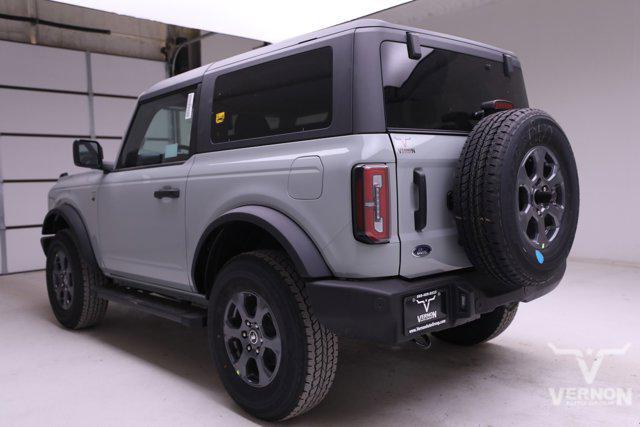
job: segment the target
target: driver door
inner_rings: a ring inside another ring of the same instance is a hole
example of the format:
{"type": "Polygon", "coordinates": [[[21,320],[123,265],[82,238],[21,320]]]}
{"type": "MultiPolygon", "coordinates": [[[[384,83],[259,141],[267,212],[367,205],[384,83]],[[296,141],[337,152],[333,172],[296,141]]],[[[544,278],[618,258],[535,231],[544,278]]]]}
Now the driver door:
{"type": "Polygon", "coordinates": [[[190,291],[189,274],[186,259],[185,228],[185,193],[187,176],[193,162],[191,157],[195,118],[192,114],[197,88],[192,87],[183,91],[145,101],[139,105],[125,141],[115,170],[105,176],[98,190],[98,217],[99,243],[105,270],[115,276],[190,291]]]}

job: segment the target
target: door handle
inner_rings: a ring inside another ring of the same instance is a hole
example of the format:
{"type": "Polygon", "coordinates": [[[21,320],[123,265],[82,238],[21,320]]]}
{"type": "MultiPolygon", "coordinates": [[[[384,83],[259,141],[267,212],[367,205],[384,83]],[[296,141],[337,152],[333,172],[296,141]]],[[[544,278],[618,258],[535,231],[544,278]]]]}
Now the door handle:
{"type": "Polygon", "coordinates": [[[414,211],[414,222],[416,231],[420,231],[426,227],[427,219],[427,199],[426,176],[422,168],[416,168],[413,172],[413,183],[417,186],[418,192],[418,209],[414,211]]]}
{"type": "Polygon", "coordinates": [[[167,187],[165,187],[158,190],[154,191],[154,197],[158,199],[167,198],[179,198],[180,194],[180,190],[175,188],[167,187]]]}

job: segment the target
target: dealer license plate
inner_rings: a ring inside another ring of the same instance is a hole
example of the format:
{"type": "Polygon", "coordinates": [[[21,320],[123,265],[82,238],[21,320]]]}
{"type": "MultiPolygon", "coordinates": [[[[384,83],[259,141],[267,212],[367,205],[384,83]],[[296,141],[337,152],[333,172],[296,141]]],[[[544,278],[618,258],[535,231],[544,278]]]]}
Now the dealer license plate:
{"type": "Polygon", "coordinates": [[[404,316],[405,334],[409,335],[421,333],[426,333],[429,329],[446,324],[447,320],[447,314],[443,311],[444,307],[443,303],[445,296],[445,292],[440,289],[425,292],[410,296],[404,298],[404,316]]]}

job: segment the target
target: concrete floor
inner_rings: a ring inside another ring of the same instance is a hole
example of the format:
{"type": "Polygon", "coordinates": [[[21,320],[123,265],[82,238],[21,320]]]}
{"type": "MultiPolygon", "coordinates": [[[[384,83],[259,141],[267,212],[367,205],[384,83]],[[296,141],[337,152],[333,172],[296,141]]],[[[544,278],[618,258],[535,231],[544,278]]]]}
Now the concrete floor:
{"type": "MultiPolygon", "coordinates": [[[[288,424],[327,425],[346,423],[373,425],[636,425],[640,424],[640,269],[571,262],[565,280],[557,290],[541,300],[522,305],[513,325],[495,341],[469,350],[435,342],[431,350],[423,351],[410,344],[394,348],[341,340],[339,369],[332,391],[320,407],[288,424]],[[606,356],[592,384],[586,383],[575,356],[553,354],[549,342],[560,348],[578,348],[584,350],[587,369],[593,360],[585,349],[619,348],[632,343],[625,355],[606,356]],[[620,406],[596,399],[579,405],[566,401],[554,406],[550,387],[557,398],[562,393],[611,393],[619,389],[624,393],[620,406]],[[632,388],[632,403],[627,405],[628,389],[632,388]]],[[[92,330],[72,332],[60,328],[49,309],[42,272],[0,277],[0,425],[249,425],[258,422],[242,412],[225,393],[210,360],[203,330],[192,330],[112,304],[104,323],[92,330]]]]}

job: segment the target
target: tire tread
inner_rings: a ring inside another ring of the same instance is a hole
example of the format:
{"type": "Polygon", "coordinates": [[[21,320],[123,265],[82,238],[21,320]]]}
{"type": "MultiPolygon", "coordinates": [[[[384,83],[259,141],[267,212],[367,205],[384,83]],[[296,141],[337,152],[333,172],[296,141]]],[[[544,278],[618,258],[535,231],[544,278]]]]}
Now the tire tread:
{"type": "Polygon", "coordinates": [[[304,280],[299,276],[289,258],[282,252],[271,250],[259,250],[245,254],[258,258],[270,266],[278,273],[293,295],[304,324],[307,341],[307,374],[304,387],[294,408],[282,420],[293,418],[310,410],[319,404],[325,397],[329,391],[334,380],[337,367],[338,355],[338,337],[322,325],[316,317],[309,302],[304,280]]]}
{"type": "Polygon", "coordinates": [[[108,305],[108,300],[100,298],[95,290],[96,287],[104,285],[108,280],[97,266],[94,267],[81,256],[75,237],[69,230],[63,229],[57,233],[57,238],[61,239],[68,250],[72,252],[70,255],[76,259],[79,266],[82,279],[83,293],[83,304],[79,319],[70,328],[77,330],[91,327],[97,325],[105,316],[108,305]]]}
{"type": "MultiPolygon", "coordinates": [[[[521,268],[512,253],[507,249],[500,212],[501,172],[510,160],[507,155],[511,138],[516,132],[520,123],[534,116],[549,116],[539,109],[523,108],[496,113],[481,120],[471,132],[459,158],[457,170],[454,178],[453,209],[458,231],[459,241],[473,265],[495,277],[502,286],[511,289],[524,286],[545,285],[540,280],[521,268]]],[[[554,280],[553,276],[547,280],[554,280]]]]}

